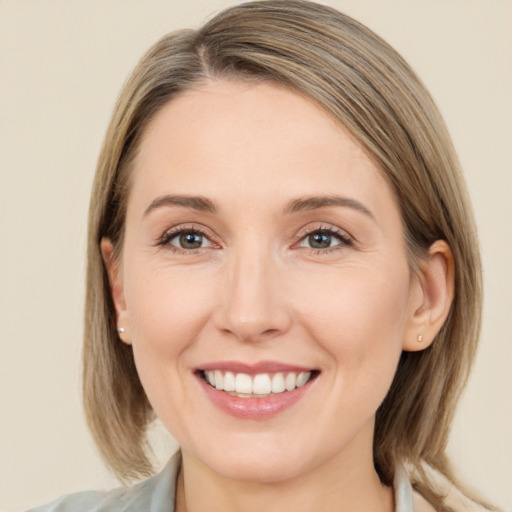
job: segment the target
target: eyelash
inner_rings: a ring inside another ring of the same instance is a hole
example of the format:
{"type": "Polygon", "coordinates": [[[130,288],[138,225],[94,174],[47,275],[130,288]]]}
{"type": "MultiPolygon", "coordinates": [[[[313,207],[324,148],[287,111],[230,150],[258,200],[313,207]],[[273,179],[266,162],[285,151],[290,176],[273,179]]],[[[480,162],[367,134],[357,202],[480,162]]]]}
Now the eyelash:
{"type": "Polygon", "coordinates": [[[324,254],[343,250],[347,247],[353,246],[353,239],[344,231],[338,228],[327,226],[321,226],[313,229],[308,229],[298,232],[299,244],[308,237],[318,234],[327,235],[338,239],[340,243],[330,247],[321,249],[309,247],[308,249],[314,254],[326,255],[324,254]]]}
{"type": "MultiPolygon", "coordinates": [[[[340,243],[330,247],[320,249],[309,247],[304,247],[313,253],[323,255],[344,249],[348,246],[353,246],[353,239],[344,231],[340,229],[326,226],[321,226],[314,229],[307,229],[299,232],[297,236],[298,242],[294,242],[294,246],[304,241],[307,237],[318,234],[321,234],[333,237],[339,240],[340,243]]],[[[208,240],[214,247],[216,244],[210,240],[210,235],[200,228],[195,227],[177,227],[165,232],[157,242],[156,246],[164,247],[175,253],[191,255],[197,253],[202,247],[195,249],[186,249],[175,246],[170,243],[175,238],[183,234],[196,234],[201,236],[208,240]]]]}
{"type": "Polygon", "coordinates": [[[203,230],[199,228],[194,226],[189,227],[179,227],[173,228],[165,232],[159,240],[156,245],[159,246],[164,247],[175,253],[186,254],[188,255],[197,253],[202,248],[192,249],[185,249],[174,246],[170,243],[174,238],[178,237],[183,234],[196,234],[200,235],[209,241],[212,245],[216,245],[210,241],[210,236],[203,230]]]}

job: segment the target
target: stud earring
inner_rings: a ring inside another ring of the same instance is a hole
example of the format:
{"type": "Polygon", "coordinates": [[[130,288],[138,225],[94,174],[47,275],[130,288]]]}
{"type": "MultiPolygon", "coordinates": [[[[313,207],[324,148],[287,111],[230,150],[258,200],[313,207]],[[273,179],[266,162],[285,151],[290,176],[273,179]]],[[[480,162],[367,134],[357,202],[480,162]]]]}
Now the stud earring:
{"type": "Polygon", "coordinates": [[[119,327],[116,329],[118,334],[121,334],[125,332],[125,329],[123,327],[119,327]]]}
{"type": "Polygon", "coordinates": [[[423,337],[420,333],[420,335],[418,335],[417,339],[418,343],[422,343],[423,341],[423,337]]]}

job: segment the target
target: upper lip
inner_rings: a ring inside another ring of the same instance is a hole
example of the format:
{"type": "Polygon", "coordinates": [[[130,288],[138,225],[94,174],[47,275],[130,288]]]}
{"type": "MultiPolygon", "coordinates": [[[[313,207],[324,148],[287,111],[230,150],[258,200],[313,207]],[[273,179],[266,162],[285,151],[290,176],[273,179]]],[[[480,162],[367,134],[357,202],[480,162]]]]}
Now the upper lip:
{"type": "Polygon", "coordinates": [[[254,375],[264,373],[291,372],[305,372],[314,371],[314,368],[291,364],[274,361],[262,361],[254,363],[247,363],[235,361],[218,361],[205,364],[197,367],[197,370],[206,371],[216,370],[225,371],[229,371],[235,373],[244,373],[250,375],[254,375]]]}

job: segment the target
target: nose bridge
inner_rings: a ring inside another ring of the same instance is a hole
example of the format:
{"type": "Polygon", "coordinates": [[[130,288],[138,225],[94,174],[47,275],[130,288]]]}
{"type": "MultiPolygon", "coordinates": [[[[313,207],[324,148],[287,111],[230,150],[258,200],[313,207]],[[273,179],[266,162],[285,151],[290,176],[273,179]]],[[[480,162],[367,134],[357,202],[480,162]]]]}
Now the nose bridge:
{"type": "Polygon", "coordinates": [[[218,312],[218,327],[225,332],[229,332],[241,339],[247,341],[253,341],[274,336],[287,330],[290,322],[290,317],[281,286],[282,275],[278,271],[276,259],[273,254],[271,247],[267,247],[258,240],[248,238],[245,242],[234,248],[228,258],[226,273],[226,284],[218,312]]]}

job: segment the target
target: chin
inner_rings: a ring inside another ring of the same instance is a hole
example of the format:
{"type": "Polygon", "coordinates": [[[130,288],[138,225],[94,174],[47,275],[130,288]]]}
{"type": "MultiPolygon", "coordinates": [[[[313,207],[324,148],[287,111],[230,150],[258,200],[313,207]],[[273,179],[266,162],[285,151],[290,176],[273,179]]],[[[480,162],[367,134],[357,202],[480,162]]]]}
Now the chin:
{"type": "Polygon", "coordinates": [[[273,484],[282,482],[293,478],[297,476],[302,472],[301,467],[285,456],[278,460],[274,458],[270,460],[262,460],[261,455],[255,460],[250,457],[246,457],[244,453],[244,457],[232,457],[222,460],[216,467],[212,467],[216,472],[226,478],[241,481],[266,484],[273,484]]]}
{"type": "Polygon", "coordinates": [[[213,471],[225,478],[241,481],[254,482],[269,484],[282,482],[297,476],[305,471],[304,465],[305,463],[304,454],[293,448],[283,450],[283,446],[267,445],[260,441],[253,440],[242,443],[237,447],[223,448],[217,445],[216,450],[211,450],[204,456],[198,454],[198,458],[213,471]]]}

